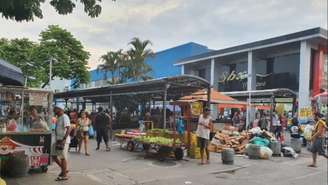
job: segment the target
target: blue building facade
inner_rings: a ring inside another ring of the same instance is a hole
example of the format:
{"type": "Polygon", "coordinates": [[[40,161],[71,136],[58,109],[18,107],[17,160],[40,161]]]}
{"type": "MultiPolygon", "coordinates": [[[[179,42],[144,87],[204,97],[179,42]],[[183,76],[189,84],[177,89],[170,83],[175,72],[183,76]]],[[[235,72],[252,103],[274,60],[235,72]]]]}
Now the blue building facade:
{"type": "MultiPolygon", "coordinates": [[[[171,48],[157,52],[156,52],[154,56],[146,59],[146,63],[152,68],[152,72],[149,74],[153,78],[160,78],[165,77],[176,76],[181,74],[181,66],[174,66],[175,63],[182,59],[200,54],[211,51],[207,46],[202,45],[192,42],[184,44],[171,48]]],[[[111,75],[107,72],[99,71],[96,69],[90,71],[90,84],[83,84],[80,88],[96,87],[108,85],[106,79],[109,79],[111,75]]]]}

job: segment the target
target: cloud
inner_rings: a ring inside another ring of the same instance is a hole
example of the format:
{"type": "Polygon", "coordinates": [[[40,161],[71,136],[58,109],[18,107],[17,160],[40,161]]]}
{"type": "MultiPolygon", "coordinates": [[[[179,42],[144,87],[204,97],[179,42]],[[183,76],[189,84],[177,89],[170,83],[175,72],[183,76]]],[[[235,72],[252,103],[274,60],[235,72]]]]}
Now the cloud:
{"type": "Polygon", "coordinates": [[[43,4],[44,15],[44,19],[38,19],[33,22],[28,22],[18,23],[10,20],[0,19],[0,36],[9,38],[22,37],[26,37],[34,40],[38,40],[38,34],[50,24],[58,24],[62,27],[68,30],[83,43],[85,47],[92,55],[89,62],[90,67],[95,68],[99,63],[98,58],[107,51],[128,48],[127,43],[134,37],[151,40],[155,51],[161,50],[192,41],[206,45],[213,49],[217,49],[294,32],[309,28],[321,26],[327,29],[327,0],[242,0],[148,0],[118,0],[115,2],[108,0],[102,2],[102,14],[97,18],[90,18],[83,12],[83,8],[79,4],[73,14],[62,16],[58,15],[48,3],[43,4]]]}

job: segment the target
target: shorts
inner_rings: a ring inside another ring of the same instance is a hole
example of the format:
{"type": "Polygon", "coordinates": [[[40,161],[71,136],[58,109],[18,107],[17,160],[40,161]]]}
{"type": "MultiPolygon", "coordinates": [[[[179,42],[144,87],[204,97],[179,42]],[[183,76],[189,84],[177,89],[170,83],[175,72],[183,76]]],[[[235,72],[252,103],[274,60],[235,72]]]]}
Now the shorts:
{"type": "Polygon", "coordinates": [[[201,150],[206,149],[208,147],[208,143],[209,143],[208,139],[203,138],[199,137],[198,138],[198,144],[201,150]]]}
{"type": "Polygon", "coordinates": [[[83,134],[82,136],[84,137],[88,137],[89,136],[89,132],[87,131],[83,131],[82,135],[83,134]]]}
{"type": "Polygon", "coordinates": [[[53,157],[54,156],[56,156],[60,159],[66,159],[66,160],[68,159],[68,155],[69,145],[67,142],[64,146],[64,149],[63,150],[59,150],[54,147],[53,157]]]}
{"type": "Polygon", "coordinates": [[[317,138],[313,141],[311,151],[313,153],[318,153],[320,155],[327,155],[325,154],[324,145],[324,138],[317,138]]]}

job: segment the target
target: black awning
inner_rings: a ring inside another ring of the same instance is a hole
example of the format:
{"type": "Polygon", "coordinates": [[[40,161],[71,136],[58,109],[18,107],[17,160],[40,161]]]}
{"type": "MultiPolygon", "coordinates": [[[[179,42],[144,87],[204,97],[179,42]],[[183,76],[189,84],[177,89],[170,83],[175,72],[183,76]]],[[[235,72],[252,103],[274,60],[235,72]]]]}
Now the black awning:
{"type": "Polygon", "coordinates": [[[24,77],[22,72],[21,69],[13,65],[8,63],[1,59],[0,60],[0,84],[4,85],[8,85],[23,86],[24,84],[24,77]]]}
{"type": "Polygon", "coordinates": [[[281,89],[273,89],[263,90],[245,91],[227,92],[222,92],[223,94],[236,98],[248,98],[250,95],[253,99],[255,97],[267,97],[286,98],[295,98],[297,95],[297,93],[289,89],[283,88],[279,88],[281,89]]]}
{"type": "Polygon", "coordinates": [[[202,78],[190,75],[181,75],[183,76],[169,77],[150,80],[139,82],[127,83],[123,84],[111,85],[103,87],[77,90],[70,91],[58,93],[54,94],[54,98],[59,99],[69,99],[83,97],[81,98],[92,100],[90,99],[108,98],[111,94],[112,96],[133,95],[137,95],[148,94],[154,98],[155,100],[157,96],[162,96],[167,87],[167,100],[175,100],[183,96],[188,95],[198,90],[207,88],[211,87],[208,81],[202,78]]]}

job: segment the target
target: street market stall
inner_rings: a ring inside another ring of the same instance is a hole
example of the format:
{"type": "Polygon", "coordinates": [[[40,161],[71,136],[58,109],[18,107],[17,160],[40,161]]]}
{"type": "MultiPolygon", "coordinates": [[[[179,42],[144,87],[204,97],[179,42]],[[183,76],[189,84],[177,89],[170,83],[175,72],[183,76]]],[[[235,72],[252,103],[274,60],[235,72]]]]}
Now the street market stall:
{"type": "MultiPolygon", "coordinates": [[[[181,98],[176,101],[170,103],[174,106],[180,106],[182,110],[183,114],[182,116],[186,124],[186,138],[187,144],[189,151],[189,156],[197,158],[199,151],[198,153],[199,148],[197,146],[197,139],[192,132],[196,129],[198,123],[198,119],[199,115],[203,112],[203,107],[208,105],[206,97],[207,97],[208,91],[203,89],[191,94],[191,95],[181,97],[181,98]]],[[[228,96],[224,95],[217,91],[211,88],[210,95],[210,104],[215,105],[219,108],[226,107],[232,107],[236,108],[242,107],[246,107],[246,102],[242,102],[234,99],[228,96]]],[[[215,128],[213,128],[212,132],[214,135],[215,128]]],[[[215,115],[217,112],[212,111],[215,115]]]]}
{"type": "Polygon", "coordinates": [[[1,169],[1,173],[5,175],[16,176],[23,175],[28,170],[41,168],[45,173],[50,162],[50,159],[52,136],[49,130],[50,124],[50,118],[52,99],[52,92],[38,89],[30,89],[22,87],[12,86],[0,86],[0,149],[1,169]],[[32,113],[37,116],[39,122],[34,122],[32,118],[32,113]]]}
{"type": "MultiPolygon", "coordinates": [[[[163,150],[167,151],[166,154],[176,151],[181,155],[181,150],[175,150],[181,146],[176,138],[177,133],[173,133],[163,138],[160,136],[155,136],[154,133],[149,133],[153,130],[150,128],[161,128],[166,129],[168,125],[168,108],[169,102],[173,102],[184,96],[187,96],[197,91],[205,89],[209,92],[210,84],[206,80],[196,76],[188,75],[182,75],[180,76],[163,78],[137,82],[113,85],[109,85],[105,87],[69,91],[55,94],[55,102],[65,102],[66,105],[69,100],[76,105],[77,110],[82,103],[82,109],[86,108],[89,103],[93,105],[107,105],[111,116],[116,118],[124,112],[126,112],[132,108],[131,115],[137,115],[139,117],[145,117],[141,120],[135,120],[141,122],[148,128],[142,129],[138,132],[127,131],[116,135],[116,137],[122,144],[127,143],[128,150],[133,150],[138,145],[147,146],[144,151],[155,151],[154,148],[158,149],[155,153],[163,154],[163,150]],[[145,132],[147,136],[143,137],[143,136],[136,138],[136,133],[140,134],[145,132]],[[155,138],[148,142],[150,135],[155,138]]],[[[113,127],[119,127],[120,124],[124,124],[132,126],[133,124],[127,124],[120,120],[113,119],[113,127]]],[[[209,101],[210,93],[207,93],[205,99],[208,104],[209,101]]],[[[130,118],[126,120],[131,120],[130,118]]]]}

